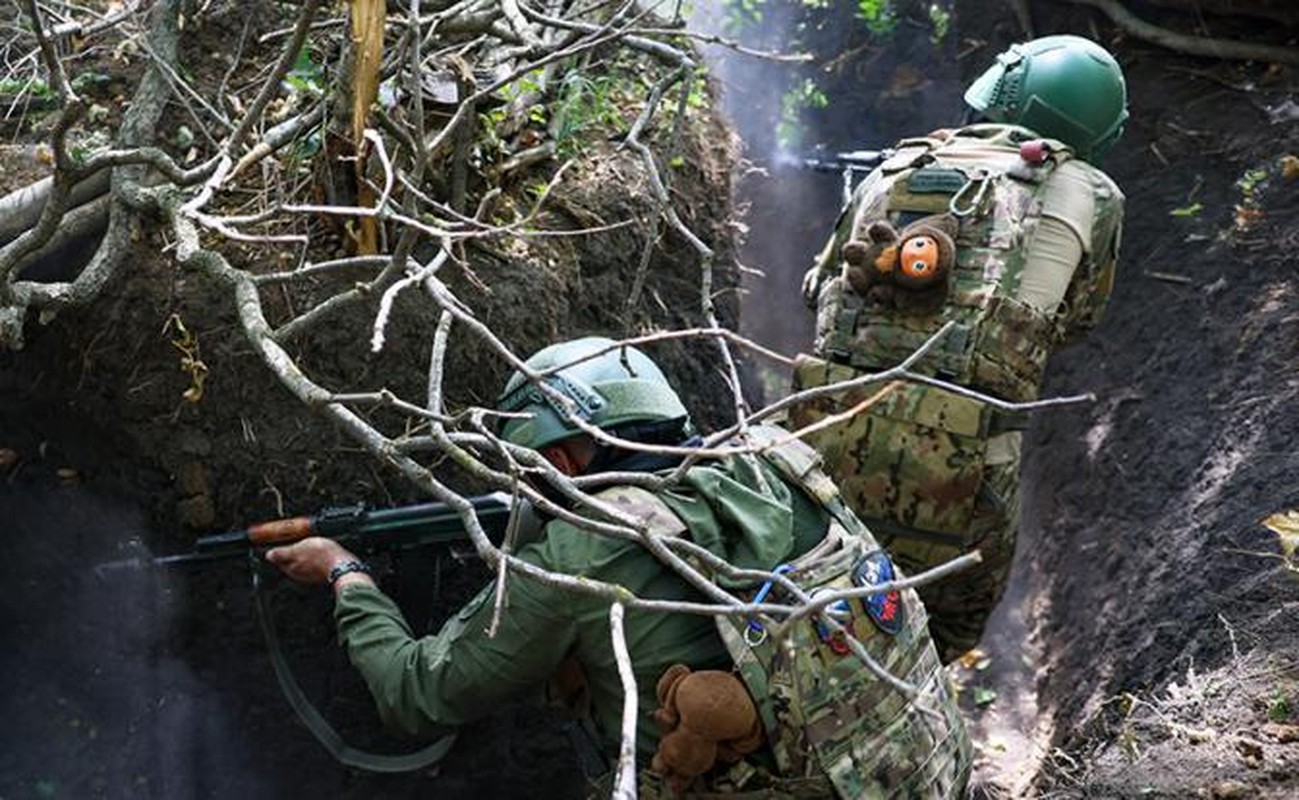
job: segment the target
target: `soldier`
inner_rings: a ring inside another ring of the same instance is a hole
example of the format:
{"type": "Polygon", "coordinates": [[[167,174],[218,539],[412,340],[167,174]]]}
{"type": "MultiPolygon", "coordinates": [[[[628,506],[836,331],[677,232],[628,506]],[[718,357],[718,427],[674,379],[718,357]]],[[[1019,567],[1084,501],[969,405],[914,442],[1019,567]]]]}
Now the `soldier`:
{"type": "MultiPolygon", "coordinates": [[[[926,628],[926,613],[912,589],[835,603],[832,626],[823,618],[793,623],[783,636],[768,636],[760,622],[632,609],[626,616],[626,637],[639,694],[637,739],[641,797],[728,790],[735,797],[957,797],[969,776],[970,745],[926,628]],[[914,699],[875,675],[854,654],[848,635],[881,665],[917,689],[914,699]]],[[[617,762],[623,698],[609,630],[609,600],[564,590],[511,572],[505,580],[508,603],[493,637],[494,586],[487,586],[435,635],[414,639],[396,606],[381,592],[354,556],[332,540],[315,538],[268,552],[267,558],[297,581],[332,586],[339,637],[369,687],[384,721],[412,735],[427,736],[485,714],[576,663],[585,677],[584,692],[608,767],[617,762]]],[[[842,503],[808,447],[775,429],[758,428],[750,435],[768,445],[763,456],[708,458],[689,468],[681,481],[659,492],[618,484],[594,495],[633,516],[654,536],[683,536],[740,568],[781,573],[806,591],[877,584],[895,577],[890,560],[842,503]]],[[[566,476],[587,476],[605,472],[660,473],[680,465],[682,456],[638,452],[602,444],[576,426],[572,413],[624,440],[669,446],[694,442],[687,411],[654,362],[638,350],[596,337],[546,347],[526,363],[572,404],[569,410],[518,372],[511,377],[498,404],[508,415],[499,435],[507,442],[536,449],[566,476]]],[[[635,541],[611,538],[554,518],[517,555],[544,570],[618,584],[643,599],[703,602],[707,598],[635,541]]],[[[719,578],[719,584],[749,599],[761,588],[719,578]]],[[[773,602],[790,602],[777,582],[762,593],[773,602]]]]}
{"type": "MultiPolygon", "coordinates": [[[[915,370],[1005,401],[1036,400],[1046,362],[1055,348],[1095,327],[1112,291],[1125,198],[1115,184],[1095,165],[1120,137],[1127,117],[1125,82],[1119,65],[1105,49],[1084,38],[1062,34],[1010,47],[964,94],[980,122],[900,142],[887,160],[864,179],[804,282],[804,300],[817,310],[816,357],[802,356],[795,369],[794,390],[808,389],[897,365],[949,322],[955,325],[915,370]]],[[[918,572],[973,550],[982,551],[982,565],[920,589],[940,652],[946,662],[974,647],[1007,582],[1018,524],[1020,447],[1025,418],[941,388],[907,382],[852,420],[808,436],[851,506],[908,572],[918,572]]],[[[797,406],[790,417],[797,428],[857,405],[880,386],[797,406]]]]}

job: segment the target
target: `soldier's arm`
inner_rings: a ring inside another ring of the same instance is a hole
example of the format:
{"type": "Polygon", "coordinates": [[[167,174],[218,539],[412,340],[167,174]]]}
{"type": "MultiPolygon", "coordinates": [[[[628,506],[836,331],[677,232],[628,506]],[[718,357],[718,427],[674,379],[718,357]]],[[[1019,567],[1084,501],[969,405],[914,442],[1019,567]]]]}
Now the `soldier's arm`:
{"type": "Polygon", "coordinates": [[[802,286],[802,294],[805,304],[810,308],[816,308],[821,289],[828,280],[838,274],[839,266],[840,235],[837,230],[829,239],[818,254],[813,258],[813,265],[804,275],[802,286]]]}
{"type": "Polygon", "coordinates": [[[414,638],[398,607],[375,586],[359,583],[339,589],[335,614],[340,640],[372,693],[380,717],[388,726],[418,736],[430,736],[487,714],[511,698],[536,686],[551,675],[575,642],[575,626],[563,603],[553,602],[550,589],[513,574],[507,580],[509,605],[501,616],[495,636],[489,638],[495,595],[491,585],[483,590],[433,636],[414,638]]]}
{"type": "Polygon", "coordinates": [[[1066,339],[1077,339],[1096,326],[1107,303],[1112,286],[1117,252],[1118,229],[1122,214],[1122,196],[1107,176],[1084,162],[1070,160],[1052,174],[1043,203],[1043,214],[1025,256],[1025,265],[1016,299],[1048,315],[1058,315],[1066,339]]]}

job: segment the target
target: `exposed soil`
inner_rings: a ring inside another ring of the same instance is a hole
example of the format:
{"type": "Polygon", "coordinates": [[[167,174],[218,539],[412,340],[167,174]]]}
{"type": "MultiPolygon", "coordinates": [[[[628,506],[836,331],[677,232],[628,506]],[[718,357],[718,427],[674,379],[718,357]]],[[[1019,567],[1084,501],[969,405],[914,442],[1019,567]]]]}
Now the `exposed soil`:
{"type": "MultiPolygon", "coordinates": [[[[1039,414],[1025,442],[1023,526],[1012,583],[978,653],[954,671],[980,748],[974,786],[993,797],[1292,797],[1299,794],[1299,749],[1291,738],[1299,707],[1299,578],[1280,564],[1276,537],[1258,523],[1264,515],[1299,504],[1295,483],[1296,353],[1299,177],[1283,178],[1282,156],[1299,154],[1294,69],[1184,57],[1125,36],[1101,15],[1063,3],[1033,2],[1035,33],[1075,32],[1095,36],[1117,54],[1128,76],[1132,114],[1126,137],[1104,165],[1129,197],[1119,284],[1106,319],[1094,336],[1053,359],[1045,390],[1053,395],[1093,391],[1099,400],[1090,406],[1039,414]]],[[[879,147],[896,137],[953,122],[963,89],[996,52],[1025,35],[1013,16],[990,12],[988,3],[957,3],[951,41],[927,52],[921,31],[900,30],[897,45],[882,52],[852,36],[848,10],[816,39],[824,58],[861,47],[858,59],[818,77],[832,101],[813,121],[810,141],[830,153],[879,147]],[[915,63],[923,64],[924,82],[906,80],[915,63]]],[[[837,179],[780,169],[767,128],[744,129],[747,156],[772,171],[745,179],[754,197],[751,244],[740,256],[767,275],[751,291],[763,300],[761,317],[746,312],[742,322],[755,337],[788,350],[806,348],[812,322],[795,297],[799,278],[830,227],[824,199],[837,195],[837,179]],[[779,197],[803,211],[779,226],[762,212],[779,197]]],[[[1299,32],[1249,20],[1171,12],[1131,3],[1139,15],[1183,32],[1294,46],[1299,32]]],[[[770,80],[740,71],[724,77],[740,109],[750,109],[770,80]]]]}
{"type": "MultiPolygon", "coordinates": [[[[1182,57],[1116,34],[1103,17],[1067,4],[1033,3],[1037,32],[1093,32],[1118,54],[1128,74],[1133,117],[1126,137],[1105,166],[1129,196],[1120,286],[1101,330],[1051,362],[1049,393],[1096,392],[1096,404],[1039,415],[1026,441],[1024,522],[1014,582],[983,645],[987,655],[959,675],[980,744],[978,785],[993,796],[1277,798],[1299,796],[1299,743],[1285,740],[1299,719],[1299,577],[1284,570],[1261,516],[1299,505],[1294,442],[1299,439],[1299,296],[1299,180],[1283,178],[1280,157],[1299,154],[1294,71],[1182,57]],[[1252,170],[1267,171],[1247,198],[1238,182],[1252,170]]],[[[105,581],[90,569],[136,535],[158,552],[184,548],[196,533],[342,501],[409,500],[409,489],[368,462],[332,428],[300,411],[234,334],[232,312],[158,253],[162,239],[146,239],[133,278],[94,308],[30,329],[27,350],[0,356],[0,445],[18,458],[0,468],[0,517],[12,522],[1,574],[5,727],[0,735],[0,797],[574,797],[582,782],[558,723],[529,698],[466,731],[436,775],[373,776],[338,767],[292,716],[276,687],[249,601],[249,570],[239,562],[195,573],[116,572],[105,581]],[[210,371],[200,405],[179,400],[188,383],[165,322],[176,312],[197,335],[210,371]]],[[[540,262],[502,253],[472,253],[474,274],[457,283],[484,320],[513,330],[522,351],[560,335],[617,330],[627,283],[626,253],[638,253],[646,231],[630,226],[599,237],[559,240],[540,262]],[[468,290],[472,277],[491,287],[490,295],[468,290]]],[[[745,307],[747,331],[790,352],[806,346],[811,322],[795,291],[801,272],[832,220],[838,178],[755,175],[748,264],[766,272],[745,307]]],[[[1019,32],[1012,21],[961,2],[943,67],[925,85],[891,79],[914,50],[879,55],[875,68],[841,76],[863,82],[863,103],[880,111],[863,132],[859,106],[819,137],[830,151],[869,147],[948,119],[964,82],[1019,32]]],[[[287,649],[307,691],[350,740],[390,751],[408,746],[378,730],[364,689],[332,642],[326,599],[278,584],[273,591],[287,649]]],[[[305,355],[341,389],[427,358],[428,310],[408,303],[394,324],[386,354],[375,360],[344,330],[305,355]]],[[[420,627],[432,627],[483,575],[445,550],[393,566],[383,579],[420,627]]],[[[690,173],[678,179],[700,221],[724,244],[729,137],[715,128],[691,137],[690,173]]],[[[612,155],[572,181],[560,207],[619,219],[645,207],[635,164],[612,155]]],[[[687,325],[696,279],[684,244],[666,236],[655,261],[660,325],[687,325]]],[[[723,414],[722,385],[706,353],[661,350],[705,423],[723,414]]],[[[1293,44],[1296,32],[1214,17],[1193,19],[1142,6],[1147,17],[1187,30],[1293,44]]],[[[451,355],[460,399],[488,400],[503,377],[463,350],[451,355]]],[[[768,167],[765,145],[748,155],[768,167]]],[[[6,169],[0,191],[20,177],[6,169]]],[[[735,261],[723,245],[718,268],[735,261]]]]}

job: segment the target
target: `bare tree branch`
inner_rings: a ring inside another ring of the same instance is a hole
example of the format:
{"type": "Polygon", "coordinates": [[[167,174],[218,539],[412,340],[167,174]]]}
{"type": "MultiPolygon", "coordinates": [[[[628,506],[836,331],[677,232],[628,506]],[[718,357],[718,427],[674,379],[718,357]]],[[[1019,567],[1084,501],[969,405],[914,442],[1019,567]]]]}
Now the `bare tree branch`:
{"type": "Polygon", "coordinates": [[[1290,64],[1299,64],[1299,52],[1292,48],[1182,34],[1149,23],[1139,18],[1118,0],[1070,0],[1077,4],[1090,6],[1102,11],[1120,28],[1138,38],[1179,52],[1211,58],[1249,60],[1290,64]]]}

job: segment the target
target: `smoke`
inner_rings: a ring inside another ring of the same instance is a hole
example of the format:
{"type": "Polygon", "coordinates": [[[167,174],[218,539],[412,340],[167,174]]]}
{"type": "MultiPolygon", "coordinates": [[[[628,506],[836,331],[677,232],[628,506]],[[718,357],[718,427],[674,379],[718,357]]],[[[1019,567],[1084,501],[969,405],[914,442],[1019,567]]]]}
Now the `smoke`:
{"type": "MultiPolygon", "coordinates": [[[[760,2],[761,18],[734,25],[741,15],[740,3],[708,0],[697,5],[691,26],[735,41],[752,50],[811,53],[812,61],[797,64],[763,59],[714,44],[704,49],[709,71],[720,88],[723,112],[744,143],[744,156],[750,164],[735,186],[737,207],[747,208],[748,235],[739,255],[743,264],[758,273],[745,275],[742,332],[785,353],[808,350],[815,321],[799,295],[802,276],[830,235],[841,207],[842,183],[839,175],[802,168],[803,158],[891,146],[896,140],[957,122],[962,112],[955,29],[929,20],[903,20],[888,34],[872,33],[854,4],[833,3],[819,10],[801,2],[760,2]]],[[[951,2],[931,3],[935,15],[949,12],[951,2]]]]}
{"type": "Polygon", "coordinates": [[[172,649],[179,644],[170,640],[184,606],[177,582],[185,577],[142,568],[97,575],[92,565],[117,556],[112,544],[144,529],[141,509],[126,501],[95,491],[64,465],[59,472],[39,461],[18,465],[0,487],[0,518],[5,521],[5,556],[0,562],[0,618],[4,724],[0,728],[0,798],[38,798],[276,796],[278,788],[256,765],[255,744],[242,737],[237,714],[242,704],[194,670],[196,666],[172,649]]]}

